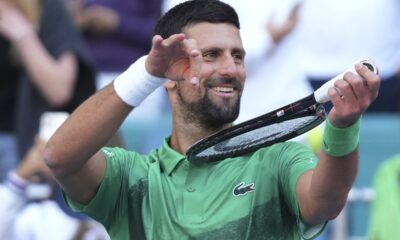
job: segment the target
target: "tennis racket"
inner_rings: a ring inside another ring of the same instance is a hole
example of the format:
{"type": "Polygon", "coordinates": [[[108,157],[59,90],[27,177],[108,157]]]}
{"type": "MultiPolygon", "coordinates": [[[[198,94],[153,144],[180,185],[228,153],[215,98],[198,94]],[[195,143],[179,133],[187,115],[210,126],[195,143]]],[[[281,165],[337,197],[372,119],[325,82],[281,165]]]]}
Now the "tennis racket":
{"type": "MultiPolygon", "coordinates": [[[[189,161],[193,163],[198,164],[219,161],[228,158],[242,155],[279,142],[283,142],[298,136],[308,131],[317,126],[325,120],[326,114],[323,104],[331,100],[328,94],[329,88],[333,87],[336,81],[343,78],[344,72],[330,80],[323,85],[312,94],[304,98],[273,111],[241,123],[220,131],[195,143],[187,150],[186,154],[189,161]]],[[[372,60],[362,60],[361,63],[377,74],[378,74],[378,69],[372,60]]],[[[345,72],[350,71],[357,74],[354,68],[345,72]]]]}

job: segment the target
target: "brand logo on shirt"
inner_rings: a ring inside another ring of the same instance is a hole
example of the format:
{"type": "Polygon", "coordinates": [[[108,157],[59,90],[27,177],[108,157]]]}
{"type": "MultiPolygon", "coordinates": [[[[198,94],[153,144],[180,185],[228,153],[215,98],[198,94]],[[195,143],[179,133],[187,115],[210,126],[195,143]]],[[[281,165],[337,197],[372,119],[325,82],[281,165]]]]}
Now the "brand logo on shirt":
{"type": "Polygon", "coordinates": [[[252,192],[256,189],[254,187],[254,183],[252,183],[245,185],[245,183],[243,182],[241,182],[233,188],[233,194],[235,197],[245,195],[250,192],[252,192]]]}

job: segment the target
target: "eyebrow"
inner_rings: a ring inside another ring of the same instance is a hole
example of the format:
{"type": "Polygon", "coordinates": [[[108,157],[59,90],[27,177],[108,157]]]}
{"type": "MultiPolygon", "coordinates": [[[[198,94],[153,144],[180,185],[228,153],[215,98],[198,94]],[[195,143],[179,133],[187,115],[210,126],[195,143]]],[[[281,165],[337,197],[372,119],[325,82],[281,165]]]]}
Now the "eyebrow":
{"type": "MultiPolygon", "coordinates": [[[[224,49],[217,47],[205,47],[207,48],[200,49],[203,54],[203,52],[214,51],[220,52],[224,51],[224,49]]],[[[246,55],[246,51],[244,49],[240,48],[233,48],[231,51],[234,53],[239,53],[243,55],[244,56],[246,55]]]]}
{"type": "Polygon", "coordinates": [[[239,53],[244,56],[246,55],[246,51],[244,49],[238,48],[234,48],[232,51],[232,52],[237,53],[239,53]]]}

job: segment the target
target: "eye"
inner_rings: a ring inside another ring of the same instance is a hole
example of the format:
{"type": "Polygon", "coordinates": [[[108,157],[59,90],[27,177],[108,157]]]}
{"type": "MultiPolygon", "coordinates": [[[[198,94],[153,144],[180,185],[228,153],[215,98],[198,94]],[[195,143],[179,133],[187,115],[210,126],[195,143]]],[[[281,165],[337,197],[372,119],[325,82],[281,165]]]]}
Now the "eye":
{"type": "Polygon", "coordinates": [[[236,63],[242,63],[244,59],[244,55],[241,53],[233,53],[232,55],[236,63]]]}
{"type": "Polygon", "coordinates": [[[202,55],[204,60],[207,61],[215,60],[218,56],[218,52],[216,51],[206,51],[208,52],[204,52],[202,55]]]}

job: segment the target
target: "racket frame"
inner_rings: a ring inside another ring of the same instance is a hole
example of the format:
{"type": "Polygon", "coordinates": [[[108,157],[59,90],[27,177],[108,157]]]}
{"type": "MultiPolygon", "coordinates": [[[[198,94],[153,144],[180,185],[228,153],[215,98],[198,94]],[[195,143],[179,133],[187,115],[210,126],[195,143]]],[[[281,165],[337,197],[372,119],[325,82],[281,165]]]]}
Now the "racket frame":
{"type": "MultiPolygon", "coordinates": [[[[356,69],[351,68],[328,81],[324,84],[312,94],[295,102],[273,111],[220,131],[193,144],[186,152],[187,157],[189,161],[197,164],[211,162],[219,161],[223,159],[240,155],[257,150],[259,148],[269,146],[275,143],[288,140],[300,135],[317,126],[325,120],[327,115],[323,106],[324,103],[330,101],[330,98],[328,92],[329,88],[333,87],[335,82],[343,77],[346,72],[352,72],[357,75],[356,69]],[[253,130],[277,123],[306,116],[316,116],[315,120],[311,122],[304,127],[278,138],[273,141],[267,141],[263,143],[254,145],[250,147],[237,146],[236,145],[234,151],[204,156],[196,155],[199,153],[224,141],[253,130]]],[[[375,63],[369,59],[357,61],[367,67],[376,74],[380,73],[375,63]]]]}
{"type": "Polygon", "coordinates": [[[326,119],[326,113],[322,104],[316,102],[314,94],[311,95],[273,111],[241,123],[220,131],[195,143],[187,150],[186,154],[189,161],[196,164],[206,163],[218,161],[231,157],[239,156],[270,145],[288,140],[300,135],[321,124],[326,119]],[[197,154],[215,145],[224,141],[256,129],[264,127],[269,125],[308,116],[315,116],[316,118],[304,127],[274,140],[256,144],[250,147],[246,147],[236,146],[234,150],[205,156],[198,156],[197,154]]]}

